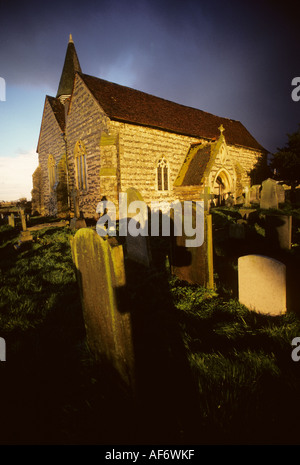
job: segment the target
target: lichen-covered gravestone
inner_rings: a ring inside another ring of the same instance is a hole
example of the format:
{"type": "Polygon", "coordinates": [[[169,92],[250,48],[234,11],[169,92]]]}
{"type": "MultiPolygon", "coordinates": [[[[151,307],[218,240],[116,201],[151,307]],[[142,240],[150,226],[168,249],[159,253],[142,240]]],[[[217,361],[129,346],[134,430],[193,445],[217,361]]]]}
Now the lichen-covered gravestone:
{"type": "Polygon", "coordinates": [[[261,313],[273,315],[279,315],[286,312],[286,266],[282,263],[272,258],[259,255],[249,255],[238,258],[238,273],[239,295],[239,301],[250,309],[254,310],[261,313]]]}
{"type": "Polygon", "coordinates": [[[102,360],[111,364],[127,384],[133,388],[135,384],[134,363],[134,355],[130,312],[121,312],[117,294],[117,288],[125,285],[125,277],[123,251],[122,246],[111,247],[108,240],[104,239],[91,229],[85,228],[79,230],[71,240],[72,255],[76,267],[80,290],[88,345],[98,360],[102,360]]]}

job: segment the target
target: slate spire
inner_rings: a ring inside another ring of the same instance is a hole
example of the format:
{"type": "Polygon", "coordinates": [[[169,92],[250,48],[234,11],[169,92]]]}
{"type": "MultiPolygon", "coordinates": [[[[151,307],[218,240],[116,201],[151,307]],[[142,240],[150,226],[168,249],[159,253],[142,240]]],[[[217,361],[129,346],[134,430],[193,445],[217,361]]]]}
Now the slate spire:
{"type": "Polygon", "coordinates": [[[75,75],[76,71],[81,72],[81,69],[77,54],[73,40],[70,33],[69,41],[67,49],[63,68],[56,97],[62,99],[65,97],[70,96],[72,92],[75,75]]]}

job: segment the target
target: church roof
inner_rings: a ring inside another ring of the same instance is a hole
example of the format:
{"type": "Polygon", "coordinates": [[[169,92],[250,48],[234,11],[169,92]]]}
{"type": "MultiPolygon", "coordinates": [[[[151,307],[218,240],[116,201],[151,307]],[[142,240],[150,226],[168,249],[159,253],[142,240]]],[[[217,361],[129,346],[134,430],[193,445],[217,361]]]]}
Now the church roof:
{"type": "Polygon", "coordinates": [[[58,98],[50,97],[52,96],[47,96],[46,98],[48,101],[52,109],[54,115],[59,125],[62,130],[62,132],[64,132],[65,124],[65,110],[64,106],[60,101],[58,98]]]}
{"type": "Polygon", "coordinates": [[[200,138],[204,138],[209,140],[218,139],[219,135],[218,127],[222,124],[226,131],[226,142],[231,145],[236,145],[246,147],[257,150],[266,151],[239,121],[216,116],[210,113],[194,108],[186,106],[137,90],[101,79],[81,73],[79,74],[88,88],[105,112],[111,119],[165,130],[188,136],[200,138]]]}
{"type": "Polygon", "coordinates": [[[56,97],[59,97],[63,95],[71,95],[72,93],[74,80],[76,72],[81,72],[81,69],[79,61],[73,40],[71,34],[69,40],[67,49],[63,68],[56,97]]]}

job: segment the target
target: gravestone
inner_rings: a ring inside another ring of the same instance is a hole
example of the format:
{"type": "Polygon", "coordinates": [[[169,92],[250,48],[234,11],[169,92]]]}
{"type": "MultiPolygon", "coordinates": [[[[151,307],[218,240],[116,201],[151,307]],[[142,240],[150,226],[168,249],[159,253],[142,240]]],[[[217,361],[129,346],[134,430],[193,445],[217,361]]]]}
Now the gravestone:
{"type": "Polygon", "coordinates": [[[13,227],[15,227],[15,218],[13,212],[12,214],[8,216],[8,224],[13,227]]]}
{"type": "MultiPolygon", "coordinates": [[[[148,219],[146,215],[142,217],[142,212],[141,215],[140,227],[144,228],[146,235],[140,234],[136,236],[131,235],[127,227],[126,244],[127,257],[131,260],[148,267],[151,262],[151,253],[149,240],[148,233],[148,219]]],[[[144,202],[142,196],[137,189],[133,188],[129,188],[126,192],[127,196],[127,218],[123,220],[127,222],[127,226],[129,226],[130,222],[135,222],[134,216],[136,216],[136,212],[128,213],[128,207],[132,202],[137,201],[144,202]]],[[[138,228],[137,221],[136,223],[131,223],[138,228]]]]}
{"type": "Polygon", "coordinates": [[[245,239],[245,222],[243,221],[244,222],[230,223],[229,228],[229,237],[235,239],[245,239]]]}
{"type": "Polygon", "coordinates": [[[239,301],[251,310],[266,314],[275,315],[279,315],[286,312],[286,266],[282,263],[272,258],[259,255],[249,255],[238,258],[238,275],[239,301]]]}
{"type": "MultiPolygon", "coordinates": [[[[186,247],[186,240],[191,238],[185,234],[184,227],[181,236],[174,236],[172,243],[171,262],[171,272],[180,279],[192,284],[199,284],[212,290],[214,286],[213,271],[213,255],[212,222],[212,216],[206,210],[203,215],[204,227],[204,240],[202,245],[198,247],[186,247]]],[[[193,221],[194,223],[195,212],[195,208],[193,208],[193,221]]]]}
{"type": "Polygon", "coordinates": [[[290,250],[292,245],[292,216],[286,215],[266,215],[265,226],[266,238],[271,246],[275,248],[290,250]]]}
{"type": "Polygon", "coordinates": [[[84,218],[82,216],[80,210],[78,192],[78,190],[74,188],[72,192],[72,196],[74,212],[74,216],[70,221],[70,229],[74,230],[75,229],[86,228],[86,222],[84,218]]]}
{"type": "Polygon", "coordinates": [[[134,387],[135,374],[134,370],[135,366],[132,334],[131,319],[130,313],[121,311],[117,291],[126,284],[124,265],[123,249],[120,245],[112,247],[109,242],[101,237],[91,229],[85,228],[77,231],[71,242],[72,256],[76,267],[78,280],[80,288],[87,342],[96,359],[110,363],[122,378],[129,386],[134,387]]]}
{"type": "Polygon", "coordinates": [[[27,227],[26,223],[26,219],[25,214],[23,210],[20,210],[20,214],[22,229],[24,231],[26,231],[27,227]]]}
{"type": "Polygon", "coordinates": [[[244,188],[245,196],[245,200],[244,207],[250,207],[250,190],[249,186],[247,186],[244,188]]]}
{"type": "Polygon", "coordinates": [[[259,204],[260,202],[260,185],[252,185],[250,189],[250,203],[259,204]]]}
{"type": "Polygon", "coordinates": [[[276,191],[278,200],[278,204],[284,204],[285,202],[285,191],[283,186],[279,184],[277,184],[276,187],[276,191]]]}
{"type": "Polygon", "coordinates": [[[260,204],[260,208],[265,209],[278,209],[277,184],[275,180],[268,178],[268,179],[262,182],[262,186],[260,204]]]}
{"type": "Polygon", "coordinates": [[[31,241],[33,240],[33,236],[31,234],[29,230],[27,230],[26,219],[25,214],[23,210],[20,210],[20,215],[22,227],[22,230],[19,239],[20,242],[22,243],[26,242],[31,241]]]}

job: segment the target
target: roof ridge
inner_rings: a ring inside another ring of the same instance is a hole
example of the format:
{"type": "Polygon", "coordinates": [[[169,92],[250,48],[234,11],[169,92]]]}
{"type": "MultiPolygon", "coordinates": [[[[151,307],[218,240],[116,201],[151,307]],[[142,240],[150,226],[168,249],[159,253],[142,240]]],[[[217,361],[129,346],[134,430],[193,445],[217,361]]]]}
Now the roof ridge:
{"type": "Polygon", "coordinates": [[[81,72],[76,71],[78,72],[75,73],[78,74],[84,77],[84,76],[116,86],[149,96],[150,97],[176,105],[199,112],[218,118],[237,123],[242,123],[238,120],[221,116],[216,115],[210,112],[200,109],[199,108],[187,105],[168,99],[150,93],[145,91],[128,86],[114,82],[106,80],[102,78],[94,76],[81,72]]]}

